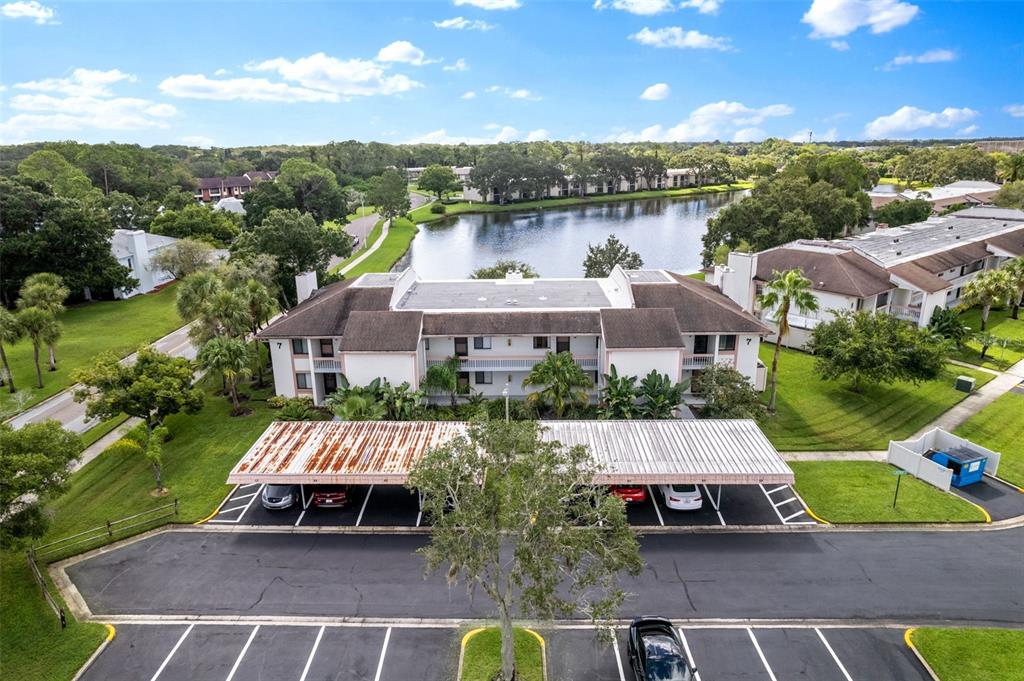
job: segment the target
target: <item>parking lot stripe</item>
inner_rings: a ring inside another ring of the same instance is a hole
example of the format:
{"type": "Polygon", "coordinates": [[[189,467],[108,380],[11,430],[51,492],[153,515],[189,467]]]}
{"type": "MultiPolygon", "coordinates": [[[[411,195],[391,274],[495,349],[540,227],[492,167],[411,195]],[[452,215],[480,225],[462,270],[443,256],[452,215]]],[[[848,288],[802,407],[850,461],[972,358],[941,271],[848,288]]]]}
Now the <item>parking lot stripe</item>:
{"type": "Polygon", "coordinates": [[[318,633],[311,650],[301,675],[299,681],[306,681],[307,676],[312,663],[325,630],[325,626],[321,626],[318,633]]]}
{"type": "Polygon", "coordinates": [[[706,494],[719,519],[722,526],[725,526],[726,524],[718,506],[714,499],[714,498],[706,484],[703,485],[706,494]]]}
{"type": "Polygon", "coordinates": [[[305,499],[302,510],[294,525],[296,527],[298,527],[303,519],[306,511],[311,503],[313,498],[312,493],[307,501],[305,499]]]}
{"type": "Polygon", "coordinates": [[[384,662],[389,641],[392,629],[389,626],[386,631],[384,640],[375,676],[373,681],[380,681],[384,662]]]}
{"type": "Polygon", "coordinates": [[[852,678],[842,663],[825,637],[822,631],[817,627],[815,627],[815,631],[826,648],[831,655],[840,670],[847,681],[852,681],[852,678]]]}
{"type": "Polygon", "coordinates": [[[777,492],[788,488],[788,485],[782,485],[772,490],[765,492],[768,494],[773,494],[777,492]]]}
{"type": "Polygon", "coordinates": [[[247,483],[249,484],[241,485],[237,488],[239,489],[244,489],[257,485],[261,484],[259,483],[247,483]]]}
{"type": "Polygon", "coordinates": [[[248,508],[248,504],[244,504],[239,506],[223,509],[218,513],[221,514],[230,513],[239,510],[248,508]]]}
{"type": "Polygon", "coordinates": [[[763,484],[758,485],[765,495],[781,523],[786,524],[781,514],[778,509],[775,505],[771,497],[768,493],[763,484]]]}
{"type": "Polygon", "coordinates": [[[747,632],[765,669],[767,672],[771,681],[778,681],[768,663],[758,642],[751,628],[747,627],[747,632]]]}
{"type": "Polygon", "coordinates": [[[254,496],[259,493],[258,492],[242,495],[232,497],[231,501],[238,501],[249,498],[254,496]]]}
{"type": "Polygon", "coordinates": [[[614,635],[613,642],[613,649],[617,666],[620,681],[626,681],[618,643],[618,639],[613,628],[612,634],[614,635]]]}
{"type": "Polygon", "coordinates": [[[160,676],[172,658],[194,627],[194,624],[190,624],[180,637],[152,677],[150,681],[156,681],[160,676]]]}
{"type": "Polygon", "coordinates": [[[359,514],[355,524],[357,527],[360,526],[362,519],[370,497],[374,488],[374,485],[371,485],[368,490],[359,514]]]}
{"type": "MultiPolygon", "coordinates": [[[[683,629],[679,627],[678,632],[687,657],[691,665],[695,668],[698,667],[690,649],[683,629]]],[[[701,679],[699,671],[695,671],[695,681],[701,681],[701,679]]]]}
{"type": "Polygon", "coordinates": [[[776,508],[780,507],[783,505],[796,501],[796,497],[792,497],[790,498],[785,500],[781,502],[773,504],[776,508]]]}
{"type": "Polygon", "coordinates": [[[804,514],[804,509],[803,511],[802,509],[791,515],[784,518],[783,517],[783,522],[786,523],[792,519],[802,514],[804,514]]]}
{"type": "Polygon", "coordinates": [[[256,634],[259,630],[259,625],[256,625],[246,641],[246,644],[242,646],[242,650],[236,658],[230,672],[227,673],[227,678],[223,681],[231,681],[234,677],[234,673],[239,672],[239,667],[242,663],[242,659],[249,650],[249,646],[252,645],[253,639],[256,638],[256,634]]]}
{"type": "Polygon", "coordinates": [[[244,507],[235,507],[231,509],[226,509],[220,512],[223,513],[238,510],[239,508],[243,509],[239,517],[235,519],[214,520],[210,522],[233,523],[238,523],[242,520],[257,497],[263,489],[264,484],[261,484],[257,491],[244,507]]]}
{"type": "Polygon", "coordinates": [[[665,526],[665,523],[661,513],[657,499],[650,485],[647,485],[647,489],[651,499],[653,505],[657,514],[658,519],[661,526],[665,526]]]}

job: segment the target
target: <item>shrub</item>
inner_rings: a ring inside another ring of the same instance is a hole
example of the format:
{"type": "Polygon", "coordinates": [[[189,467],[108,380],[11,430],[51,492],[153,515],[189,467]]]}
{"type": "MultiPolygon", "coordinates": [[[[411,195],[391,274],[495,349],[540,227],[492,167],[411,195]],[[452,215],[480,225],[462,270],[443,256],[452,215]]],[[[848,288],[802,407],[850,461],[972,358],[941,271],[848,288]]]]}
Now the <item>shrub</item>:
{"type": "Polygon", "coordinates": [[[440,203],[435,203],[430,206],[430,212],[434,214],[445,214],[446,210],[446,206],[440,203]]]}

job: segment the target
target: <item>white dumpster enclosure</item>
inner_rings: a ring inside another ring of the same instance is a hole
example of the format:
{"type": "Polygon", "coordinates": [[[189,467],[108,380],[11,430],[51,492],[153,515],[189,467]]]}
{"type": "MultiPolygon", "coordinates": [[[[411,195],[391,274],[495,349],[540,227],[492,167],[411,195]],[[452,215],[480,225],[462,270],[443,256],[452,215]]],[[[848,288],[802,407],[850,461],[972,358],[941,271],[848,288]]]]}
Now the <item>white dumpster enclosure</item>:
{"type": "Polygon", "coordinates": [[[945,491],[950,491],[952,475],[951,470],[927,458],[926,454],[933,451],[967,451],[988,457],[988,461],[985,470],[986,474],[994,476],[998,473],[1000,454],[943,430],[936,428],[927,432],[919,438],[901,441],[890,441],[888,449],[887,461],[920,479],[945,491]]]}

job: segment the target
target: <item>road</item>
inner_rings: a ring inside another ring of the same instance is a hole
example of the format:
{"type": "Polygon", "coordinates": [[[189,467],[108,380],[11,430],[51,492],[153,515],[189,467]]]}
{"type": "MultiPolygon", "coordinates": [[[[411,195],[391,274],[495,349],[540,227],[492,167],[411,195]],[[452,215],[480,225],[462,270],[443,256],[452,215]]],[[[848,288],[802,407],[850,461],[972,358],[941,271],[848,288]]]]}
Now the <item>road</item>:
{"type": "MultiPolygon", "coordinates": [[[[360,246],[366,243],[369,234],[380,217],[377,213],[357,218],[344,226],[345,231],[358,238],[360,246]]],[[[430,201],[430,199],[420,194],[411,192],[409,193],[412,210],[430,201]]],[[[332,256],[329,262],[329,269],[333,268],[347,258],[332,256]]]]}
{"type": "MultiPolygon", "coordinates": [[[[1024,625],[1024,530],[1020,529],[982,532],[817,532],[782,534],[723,534],[647,535],[641,542],[646,568],[638,578],[623,578],[622,586],[634,595],[622,615],[658,613],[676,619],[742,618],[791,620],[809,618],[916,623],[946,621],[1024,625]]],[[[161,533],[70,566],[67,571],[94,614],[301,616],[396,618],[460,618],[492,615],[482,594],[471,604],[463,586],[447,587],[443,574],[423,578],[423,559],[413,552],[428,540],[422,536],[172,531],[161,533]]]]}
{"type": "MultiPolygon", "coordinates": [[[[77,386],[72,387],[42,402],[7,421],[16,429],[30,423],[36,423],[52,419],[59,420],[65,429],[81,434],[98,423],[95,419],[86,419],[86,404],[76,403],[73,398],[73,393],[77,386]]],[[[159,351],[173,356],[194,359],[197,351],[188,338],[188,327],[184,326],[154,342],[152,346],[159,351]]],[[[135,358],[135,352],[121,360],[123,364],[133,362],[135,358]]]]}

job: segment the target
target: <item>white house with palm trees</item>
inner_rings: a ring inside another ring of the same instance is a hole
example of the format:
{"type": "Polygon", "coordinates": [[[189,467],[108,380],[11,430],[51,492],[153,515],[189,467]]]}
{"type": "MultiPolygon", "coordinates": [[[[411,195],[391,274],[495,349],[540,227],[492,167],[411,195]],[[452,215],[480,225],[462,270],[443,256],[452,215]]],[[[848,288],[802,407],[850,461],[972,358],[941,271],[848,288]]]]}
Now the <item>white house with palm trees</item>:
{"type": "MultiPolygon", "coordinates": [[[[432,367],[453,366],[459,392],[520,398],[541,388],[526,380],[533,368],[551,353],[567,353],[589,378],[589,397],[594,400],[613,364],[619,375],[643,377],[653,370],[676,382],[686,381],[712,363],[732,366],[761,388],[765,370],[758,360],[759,341],[771,330],[710,284],[665,270],[625,270],[617,266],[607,278],[525,279],[515,273],[498,280],[423,280],[413,271],[365,275],[317,289],[304,279],[302,302],[257,334],[269,345],[277,394],[284,396],[310,396],[318,405],[341,384],[342,374],[350,385],[365,386],[378,377],[394,385],[408,382],[413,389],[434,387],[425,379],[432,367]]],[[[437,401],[449,400],[448,391],[434,389],[437,401]]]]}

